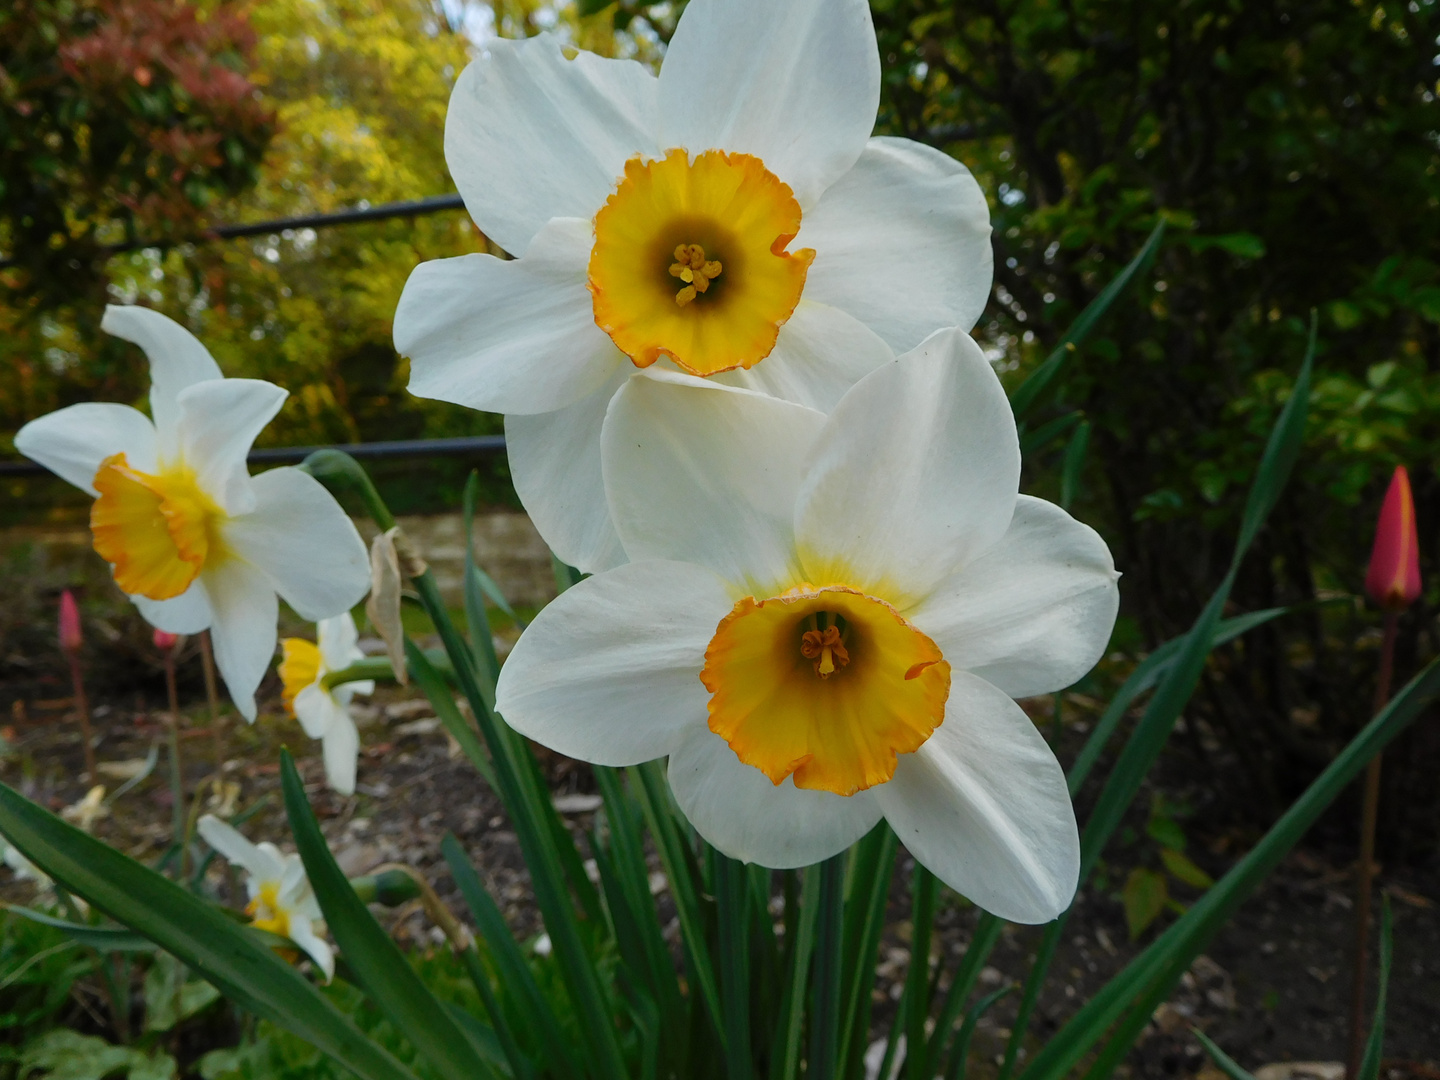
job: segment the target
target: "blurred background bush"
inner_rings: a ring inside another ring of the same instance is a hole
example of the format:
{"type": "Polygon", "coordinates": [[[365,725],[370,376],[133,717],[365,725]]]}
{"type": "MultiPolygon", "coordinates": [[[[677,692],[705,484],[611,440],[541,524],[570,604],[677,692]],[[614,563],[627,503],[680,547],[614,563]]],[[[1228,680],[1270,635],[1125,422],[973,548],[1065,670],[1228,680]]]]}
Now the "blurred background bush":
{"type": "MultiPolygon", "coordinates": [[[[1019,383],[1163,217],[1170,227],[1152,271],[1080,348],[1029,425],[1043,439],[1027,458],[1027,489],[1058,497],[1064,459],[1086,449],[1074,509],[1106,535],[1126,576],[1116,649],[1137,654],[1184,630],[1224,570],[1250,471],[1298,366],[1309,311],[1320,312],[1321,352],[1306,457],[1234,592],[1235,610],[1304,605],[1219,653],[1171,751],[1169,783],[1214,825],[1244,833],[1271,821],[1368,715],[1379,621],[1358,602],[1379,496],[1395,462],[1409,464],[1415,483],[1428,593],[1402,620],[1400,676],[1436,652],[1440,322],[1440,9],[1435,0],[954,0],[872,0],[885,74],[878,132],[924,140],[967,163],[992,201],[997,271],[993,305],[975,331],[1007,381],[1019,383]],[[1068,436],[1088,422],[1088,449],[1068,436]]],[[[97,333],[104,301],[144,302],[188,323],[230,374],[271,378],[293,392],[266,440],[283,445],[499,432],[499,419],[411,397],[390,337],[392,311],[408,272],[418,261],[488,248],[463,212],[206,243],[203,228],[449,193],[442,138],[449,87],[484,37],[557,30],[582,47],[656,63],[683,3],[439,0],[16,0],[0,17],[0,289],[0,455],[24,420],[81,399],[140,401],[147,380],[139,351],[97,333]],[[110,256],[103,245],[153,237],[158,246],[110,256]]],[[[1434,860],[1440,817],[1440,722],[1420,722],[1387,759],[1381,857],[1434,860]]],[[[454,508],[465,463],[399,466],[389,479],[405,510],[454,508]]],[[[4,477],[3,523],[76,514],[61,485],[4,477]]],[[[489,473],[489,501],[513,503],[502,464],[489,473]]],[[[1331,822],[1349,844],[1353,806],[1339,805],[1331,822]]]]}

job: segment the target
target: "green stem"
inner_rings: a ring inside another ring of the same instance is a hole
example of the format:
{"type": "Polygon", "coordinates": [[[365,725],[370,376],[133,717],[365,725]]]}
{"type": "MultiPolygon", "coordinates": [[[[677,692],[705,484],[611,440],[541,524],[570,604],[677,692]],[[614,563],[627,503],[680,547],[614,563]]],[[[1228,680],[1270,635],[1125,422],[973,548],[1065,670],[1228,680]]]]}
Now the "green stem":
{"type": "Polygon", "coordinates": [[[832,1079],[836,1076],[842,970],[843,900],[846,852],[824,860],[820,868],[819,908],[812,994],[811,1038],[807,1077],[832,1079]]]}
{"type": "Polygon", "coordinates": [[[804,998],[818,922],[821,873],[819,866],[806,867],[798,902],[798,914],[792,917],[792,910],[797,902],[793,889],[787,890],[787,944],[792,950],[789,956],[789,978],[782,1003],[780,1033],[784,1036],[783,1048],[779,1056],[781,1064],[775,1080],[795,1080],[799,1073],[800,1047],[804,1016],[804,998]]]}
{"type": "Polygon", "coordinates": [[[729,1080],[749,1080],[752,1074],[749,1014],[750,967],[749,914],[746,867],[716,851],[714,855],[719,931],[722,1006],[726,1031],[726,1075],[729,1080]]]}
{"type": "Polygon", "coordinates": [[[912,930],[909,968],[904,993],[907,1011],[907,1047],[915,1048],[916,1053],[907,1056],[905,1074],[908,1080],[929,1080],[914,1065],[922,1060],[926,1021],[929,1011],[927,993],[929,986],[929,954],[939,882],[931,872],[917,862],[912,881],[912,930]]]}
{"type": "Polygon", "coordinates": [[[920,1076],[932,1077],[938,1072],[943,1054],[951,1033],[987,959],[997,943],[1005,921],[987,912],[980,917],[960,967],[948,992],[930,1039],[924,1051],[924,1061],[920,1076]]]}

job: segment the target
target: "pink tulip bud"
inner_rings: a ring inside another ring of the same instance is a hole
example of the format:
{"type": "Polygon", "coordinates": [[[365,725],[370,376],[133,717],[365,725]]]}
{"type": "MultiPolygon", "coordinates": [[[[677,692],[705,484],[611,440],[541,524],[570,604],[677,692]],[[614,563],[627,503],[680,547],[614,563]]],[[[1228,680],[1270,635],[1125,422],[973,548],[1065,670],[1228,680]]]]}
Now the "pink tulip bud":
{"type": "Polygon", "coordinates": [[[1366,580],[1366,593],[1383,610],[1397,612],[1407,607],[1421,594],[1421,584],[1418,557],[1418,537],[1413,499],[1407,471],[1404,466],[1397,466],[1383,502],[1366,580]]]}
{"type": "Polygon", "coordinates": [[[179,641],[179,636],[159,629],[154,629],[152,636],[153,644],[160,652],[167,652],[173,649],[179,641]]]}
{"type": "Polygon", "coordinates": [[[62,651],[73,654],[80,649],[82,642],[81,624],[77,604],[70,590],[66,589],[62,593],[60,600],[58,621],[59,641],[62,651]]]}

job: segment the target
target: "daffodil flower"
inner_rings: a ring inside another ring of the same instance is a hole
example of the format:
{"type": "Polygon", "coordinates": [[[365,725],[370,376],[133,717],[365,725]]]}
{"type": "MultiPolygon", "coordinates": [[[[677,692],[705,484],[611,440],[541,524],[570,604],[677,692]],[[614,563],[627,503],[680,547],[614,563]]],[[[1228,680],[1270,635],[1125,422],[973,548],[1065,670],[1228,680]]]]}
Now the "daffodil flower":
{"type": "Polygon", "coordinates": [[[1053,504],[1018,494],[1020,454],[1014,420],[997,377],[968,334],[946,330],[856,383],[830,415],[749,391],[666,374],[633,376],[611,404],[603,449],[605,482],[629,563],[583,581],[546,607],[522,636],[500,673],[496,706],[516,730],[566,755],[617,767],[669,755],[668,776],[678,804],[705,839],[732,857],[779,869],[809,864],[843,850],[885,817],[911,853],[952,887],[1008,921],[1047,922],[1070,904],[1079,874],[1078,832],[1063,773],[1042,735],[1013,699],[1059,690],[1081,677],[1103,653],[1118,607],[1117,574],[1101,537],[1053,504]]]}
{"type": "Polygon", "coordinates": [[[450,101],[445,140],[447,163],[471,215],[486,236],[518,258],[510,262],[479,254],[423,263],[408,280],[395,316],[395,346],[412,360],[411,393],[504,414],[513,480],[527,509],[558,557],[590,573],[619,564],[624,552],[607,512],[601,477],[600,432],[607,404],[628,373],[653,364],[761,391],[827,412],[856,380],[943,327],[972,327],[989,296],[992,268],[987,202],[967,168],[941,152],[906,139],[871,138],[881,90],[876,38],[866,0],[690,0],[656,77],[637,63],[568,52],[548,34],[521,41],[493,40],[459,78],[450,101]]]}
{"type": "Polygon", "coordinates": [[[255,927],[289,939],[311,958],[329,982],[334,973],[334,954],[323,936],[325,929],[321,910],[306,876],[302,861],[297,854],[283,854],[270,841],[254,845],[235,828],[207,813],[198,822],[198,831],[208,844],[231,863],[241,867],[247,874],[246,887],[249,898],[246,911],[255,927]]]}
{"type": "Polygon", "coordinates": [[[346,612],[317,623],[317,641],[313,643],[302,638],[287,638],[282,643],[282,661],[279,668],[285,706],[300,722],[308,736],[321,740],[327,780],[333,789],[346,795],[354,794],[359,746],[358,731],[349,707],[354,694],[370,695],[376,687],[373,680],[348,682],[327,688],[323,680],[330,673],[342,670],[365,656],[358,646],[358,631],[350,613],[346,612]]]}
{"type": "Polygon", "coordinates": [[[16,449],[94,497],[90,521],[96,551],[111,564],[115,580],[153,626],[170,633],[189,634],[211,629],[216,662],[237,708],[251,721],[255,716],[254,692],[275,654],[278,592],[303,618],[318,620],[348,609],[365,595],[369,578],[365,548],[353,524],[321,483],[297,468],[277,468],[251,478],[245,461],[253,440],[280,408],[288,393],[267,381],[225,378],[201,342],[178,324],[149,308],[110,306],[101,328],[141,347],[151,363],[150,417],[124,404],[93,402],[74,405],[27,423],[15,437],[16,449]]]}

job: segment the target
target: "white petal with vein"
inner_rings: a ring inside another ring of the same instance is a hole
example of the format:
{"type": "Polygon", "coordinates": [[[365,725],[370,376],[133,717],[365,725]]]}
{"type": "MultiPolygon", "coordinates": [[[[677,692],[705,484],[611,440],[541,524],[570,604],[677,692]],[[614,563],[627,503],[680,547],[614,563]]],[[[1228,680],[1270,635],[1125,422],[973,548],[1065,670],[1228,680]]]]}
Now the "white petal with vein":
{"type": "Polygon", "coordinates": [[[520,259],[505,261],[481,253],[425,262],[416,267],[407,282],[395,314],[394,335],[396,350],[412,359],[410,393],[493,412],[529,414],[549,412],[571,404],[602,386],[625,357],[595,324],[585,275],[592,237],[590,222],[564,217],[546,223],[520,259]]]}
{"type": "Polygon", "coordinates": [[[933,335],[923,346],[866,376],[849,391],[828,420],[808,466],[795,511],[796,535],[810,581],[845,580],[871,588],[902,608],[924,596],[944,577],[998,541],[1008,529],[1018,489],[1020,453],[1013,415],[998,378],[975,343],[963,332],[952,330],[933,335]]]}
{"type": "Polygon", "coordinates": [[[507,251],[518,255],[547,221],[556,217],[592,218],[613,189],[628,159],[635,155],[658,156],[654,135],[656,122],[656,79],[637,62],[603,58],[584,51],[567,60],[560,40],[548,33],[521,41],[493,38],[484,43],[485,54],[463,70],[453,91],[446,121],[445,150],[448,167],[468,210],[483,232],[507,251]]]}
{"type": "Polygon", "coordinates": [[[70,406],[40,417],[24,425],[15,437],[15,446],[18,451],[94,497],[98,495],[92,483],[102,461],[117,453],[124,453],[130,467],[153,474],[157,467],[157,440],[154,426],[144,414],[128,406],[114,403],[87,402],[70,406]]]}
{"type": "Polygon", "coordinates": [[[708,694],[700,680],[706,646],[734,602],[724,583],[704,568],[676,562],[630,563],[576,584],[544,608],[522,635],[502,668],[497,688],[497,710],[519,732],[565,755],[600,764],[631,765],[663,756],[676,747],[688,729],[705,723],[708,694]]]}
{"type": "Polygon", "coordinates": [[[847,797],[821,791],[795,788],[790,777],[777,787],[761,771],[741,762],[729,745],[701,722],[670,757],[667,774],[678,805],[703,837],[731,858],[775,869],[797,868],[831,857],[865,835],[881,818],[880,806],[869,790],[847,797]]]}
{"type": "Polygon", "coordinates": [[[1073,900],[1079,873],[1079,833],[1063,773],[1048,745],[1025,713],[1004,692],[970,674],[954,670],[945,721],[917,752],[900,756],[894,778],[874,790],[887,820],[910,852],[945,883],[1002,919],[1027,924],[1047,922],[1060,914],[1073,900]]]}
{"type": "Polygon", "coordinates": [[[868,5],[862,0],[690,0],[667,50],[659,81],[660,146],[683,147],[695,154],[713,148],[753,154],[792,189],[805,210],[858,159],[872,130],[879,102],[880,70],[876,39],[868,5]]]}
{"type": "Polygon", "coordinates": [[[633,376],[612,400],[603,435],[604,478],[612,513],[630,559],[678,559],[702,564],[728,581],[764,595],[794,583],[801,571],[794,551],[793,512],[805,460],[824,424],[823,414],[789,402],[680,375],[660,372],[633,376]]]}
{"type": "Polygon", "coordinates": [[[969,331],[989,301],[993,272],[989,210],[981,188],[964,165],[937,150],[906,139],[872,137],[854,167],[832,185],[805,218],[794,247],[812,247],[817,253],[806,279],[806,297],[841,308],[864,322],[898,352],[912,349],[934,331],[953,326],[969,331]]]}
{"type": "Polygon", "coordinates": [[[1085,675],[1103,655],[1116,619],[1119,597],[1112,555],[1098,534],[1054,504],[1021,495],[1010,526],[1002,540],[942,582],[929,597],[904,614],[933,640],[953,666],[973,672],[1017,699],[1064,689],[1085,675]]]}

